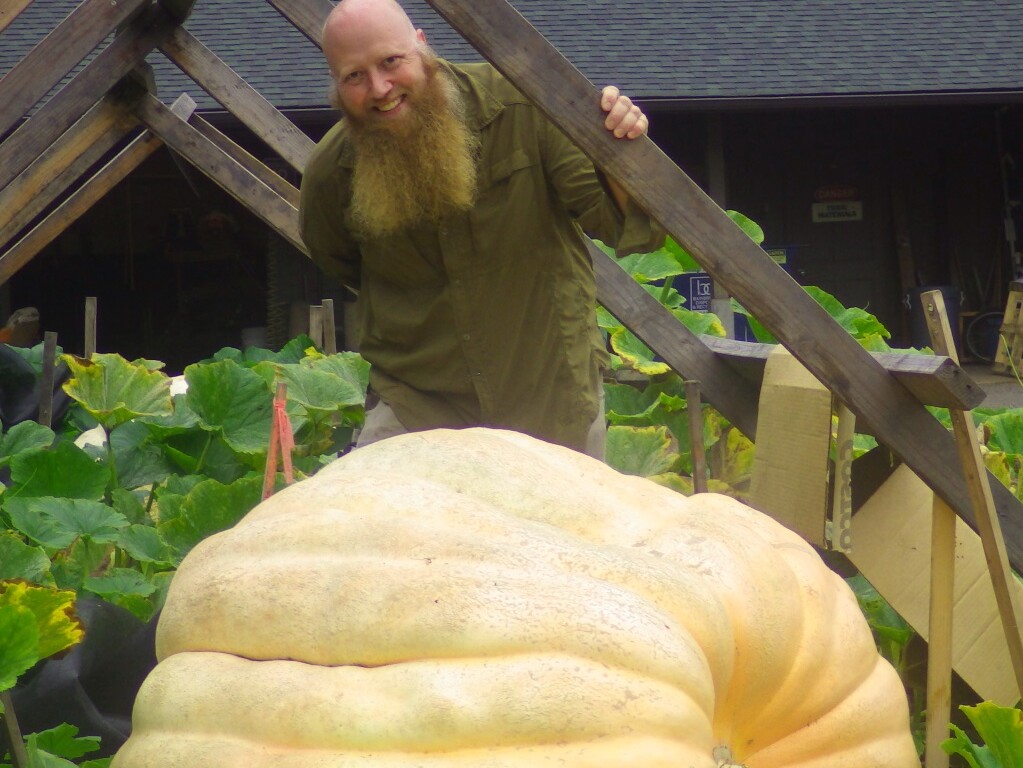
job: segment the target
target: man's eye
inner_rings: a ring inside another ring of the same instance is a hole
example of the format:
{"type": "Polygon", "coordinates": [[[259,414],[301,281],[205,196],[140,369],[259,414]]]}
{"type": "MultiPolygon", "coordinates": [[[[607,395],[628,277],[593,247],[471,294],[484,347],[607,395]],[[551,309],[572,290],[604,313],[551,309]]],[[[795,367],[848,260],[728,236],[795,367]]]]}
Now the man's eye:
{"type": "Polygon", "coordinates": [[[352,72],[343,77],[342,82],[347,85],[356,85],[363,81],[364,74],[361,72],[352,72]]]}
{"type": "Polygon", "coordinates": [[[390,56],[383,61],[384,65],[388,68],[392,69],[400,65],[404,60],[404,56],[390,56]]]}

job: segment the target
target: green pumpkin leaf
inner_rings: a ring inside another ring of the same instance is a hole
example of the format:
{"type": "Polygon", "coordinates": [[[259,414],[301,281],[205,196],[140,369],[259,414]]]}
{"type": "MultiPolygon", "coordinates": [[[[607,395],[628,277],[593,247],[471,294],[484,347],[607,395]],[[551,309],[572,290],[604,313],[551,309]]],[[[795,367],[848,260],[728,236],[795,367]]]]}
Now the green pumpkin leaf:
{"type": "Polygon", "coordinates": [[[0,467],[8,464],[14,456],[25,453],[39,451],[47,448],[53,444],[55,434],[51,429],[33,421],[25,421],[12,426],[9,431],[0,438],[0,467]]]}
{"type": "Polygon", "coordinates": [[[157,484],[175,472],[175,467],[164,452],[161,442],[156,439],[148,426],[140,422],[132,421],[121,425],[111,431],[109,436],[110,446],[116,467],[118,483],[124,490],[157,484]]]}
{"type": "Polygon", "coordinates": [[[272,393],[265,380],[257,373],[230,360],[225,360],[213,363],[191,365],[185,368],[185,377],[188,384],[188,403],[198,416],[202,428],[220,435],[234,451],[244,454],[260,454],[266,452],[269,441],[272,411],[272,393]]]}
{"type": "Polygon", "coordinates": [[[611,345],[616,354],[632,368],[646,375],[656,375],[669,372],[671,368],[666,363],[655,360],[653,352],[630,331],[623,328],[612,334],[610,338],[611,345]]]}
{"type": "Polygon", "coordinates": [[[1001,764],[987,747],[975,745],[961,728],[953,724],[949,724],[954,736],[941,743],[941,747],[946,754],[960,756],[972,768],[1006,768],[1006,765],[1001,764]]]}
{"type": "Polygon", "coordinates": [[[49,581],[50,559],[41,547],[27,545],[11,531],[0,533],[0,582],[11,580],[20,579],[39,584],[49,581]]]}
{"type": "Polygon", "coordinates": [[[13,688],[19,676],[36,664],[40,658],[38,653],[39,643],[39,633],[34,615],[30,610],[20,605],[4,604],[0,601],[0,692],[13,688]]]}
{"type": "Polygon", "coordinates": [[[175,500],[160,496],[161,519],[157,527],[159,533],[172,549],[175,566],[201,540],[213,534],[230,528],[260,502],[262,493],[262,478],[244,478],[227,485],[214,480],[206,480],[197,484],[183,499],[175,500]]]}
{"type": "Polygon", "coordinates": [[[990,437],[988,441],[988,446],[991,450],[1002,451],[1008,454],[1023,455],[1023,410],[1013,409],[990,418],[985,422],[990,431],[990,437]]]}
{"type": "Polygon", "coordinates": [[[1006,768],[1023,768],[1023,713],[1015,707],[1003,707],[989,701],[984,701],[975,706],[961,705],[960,709],[965,713],[977,730],[987,749],[996,761],[996,765],[1006,768]]]}
{"type": "Polygon", "coordinates": [[[80,624],[73,614],[73,607],[76,596],[73,591],[31,585],[21,582],[8,582],[0,586],[0,606],[19,606],[29,610],[34,618],[38,640],[37,651],[39,659],[46,658],[75,644],[81,640],[84,634],[80,624]]]}
{"type": "Polygon", "coordinates": [[[108,598],[125,595],[149,596],[156,591],[156,587],[152,584],[137,570],[126,568],[114,568],[99,576],[86,576],[83,581],[83,588],[102,597],[108,598]]]}
{"type": "Polygon", "coordinates": [[[94,354],[91,360],[84,360],[67,354],[62,357],[72,371],[72,378],[64,384],[64,390],[104,426],[108,432],[118,425],[137,417],[169,415],[172,411],[169,377],[153,367],[163,364],[145,360],[129,362],[117,354],[94,354]]]}
{"type": "Polygon", "coordinates": [[[122,549],[138,562],[145,562],[163,565],[170,565],[172,561],[172,555],[167,545],[161,538],[158,532],[154,527],[146,525],[132,525],[122,530],[117,540],[117,546],[122,549]]]}
{"type": "Polygon", "coordinates": [[[668,249],[662,247],[661,249],[648,253],[630,255],[617,259],[618,264],[636,280],[641,283],[648,283],[662,280],[681,274],[685,271],[675,257],[668,249]]]}
{"type": "Polygon", "coordinates": [[[79,730],[76,726],[63,723],[59,726],[33,734],[36,748],[57,757],[69,759],[77,759],[100,748],[100,738],[93,736],[77,737],[79,730]]]}
{"type": "Polygon", "coordinates": [[[359,353],[348,351],[344,351],[329,355],[312,354],[300,361],[300,365],[317,370],[330,372],[363,394],[363,403],[368,384],[370,365],[359,353]]]}
{"type": "Polygon", "coordinates": [[[107,505],[92,500],[57,497],[19,497],[7,500],[4,507],[16,528],[32,540],[50,549],[64,549],[80,537],[86,537],[97,543],[109,543],[117,540],[121,528],[129,526],[127,519],[107,505]]]}
{"type": "Polygon", "coordinates": [[[287,384],[287,399],[313,411],[331,412],[340,411],[351,406],[364,404],[365,394],[357,385],[338,377],[334,372],[327,370],[297,365],[280,366],[279,374],[287,384]]]}
{"type": "Polygon", "coordinates": [[[23,452],[14,457],[11,463],[12,487],[5,496],[57,496],[86,499],[99,499],[103,497],[111,476],[108,468],[92,459],[85,451],[72,443],[64,441],[47,450],[23,452]]]}
{"type": "Polygon", "coordinates": [[[665,427],[635,427],[613,426],[608,429],[607,438],[606,463],[625,474],[649,477],[661,474],[667,471],[678,458],[678,454],[672,450],[671,439],[665,427]]]}

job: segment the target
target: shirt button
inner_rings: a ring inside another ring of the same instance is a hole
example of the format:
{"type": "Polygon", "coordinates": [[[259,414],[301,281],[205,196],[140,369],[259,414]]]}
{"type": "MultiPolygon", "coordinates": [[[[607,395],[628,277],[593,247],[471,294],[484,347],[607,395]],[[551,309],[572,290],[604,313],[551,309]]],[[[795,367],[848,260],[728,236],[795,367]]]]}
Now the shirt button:
{"type": "Polygon", "coordinates": [[[469,334],[463,334],[462,339],[462,340],[466,342],[470,341],[470,337],[471,338],[469,334]]]}

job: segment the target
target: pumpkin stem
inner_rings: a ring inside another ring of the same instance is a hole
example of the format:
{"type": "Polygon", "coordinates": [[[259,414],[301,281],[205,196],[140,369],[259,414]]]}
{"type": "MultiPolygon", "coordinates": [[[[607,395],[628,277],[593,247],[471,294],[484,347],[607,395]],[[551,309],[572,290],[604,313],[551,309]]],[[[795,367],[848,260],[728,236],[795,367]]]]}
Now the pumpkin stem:
{"type": "Polygon", "coordinates": [[[736,763],[733,760],[730,748],[726,745],[719,745],[714,748],[713,757],[717,768],[746,768],[744,764],[736,763]]]}

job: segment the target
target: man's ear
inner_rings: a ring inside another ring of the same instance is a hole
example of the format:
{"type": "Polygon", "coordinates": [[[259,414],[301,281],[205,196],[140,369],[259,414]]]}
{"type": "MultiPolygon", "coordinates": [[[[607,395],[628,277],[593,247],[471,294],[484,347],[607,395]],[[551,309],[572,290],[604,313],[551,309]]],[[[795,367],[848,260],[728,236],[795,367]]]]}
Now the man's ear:
{"type": "Polygon", "coordinates": [[[423,29],[416,29],[416,36],[418,43],[427,43],[426,35],[423,29]]]}

